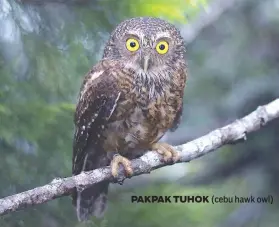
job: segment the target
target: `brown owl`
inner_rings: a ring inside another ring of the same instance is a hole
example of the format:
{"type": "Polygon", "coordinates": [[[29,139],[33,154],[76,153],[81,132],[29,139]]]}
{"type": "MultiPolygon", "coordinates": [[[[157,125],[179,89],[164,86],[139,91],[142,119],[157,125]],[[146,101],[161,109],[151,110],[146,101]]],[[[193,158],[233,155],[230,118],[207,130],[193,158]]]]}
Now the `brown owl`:
{"type": "MultiPolygon", "coordinates": [[[[186,79],[185,46],[179,31],[175,26],[161,19],[148,17],[140,17],[126,20],[118,25],[111,35],[105,47],[103,59],[92,68],[86,76],[81,88],[75,115],[75,132],[73,148],[73,162],[72,171],[73,175],[79,174],[83,171],[87,171],[110,165],[113,176],[117,177],[119,165],[123,165],[127,176],[133,173],[130,160],[139,156],[149,150],[155,150],[162,155],[166,162],[171,161],[175,162],[178,158],[176,151],[169,145],[165,143],[157,143],[167,130],[174,130],[179,123],[182,114],[183,96],[186,79]]],[[[104,181],[82,191],[74,191],[73,196],[73,203],[76,208],[79,221],[87,220],[90,216],[102,217],[106,209],[107,197],[109,182],[104,181]]]]}

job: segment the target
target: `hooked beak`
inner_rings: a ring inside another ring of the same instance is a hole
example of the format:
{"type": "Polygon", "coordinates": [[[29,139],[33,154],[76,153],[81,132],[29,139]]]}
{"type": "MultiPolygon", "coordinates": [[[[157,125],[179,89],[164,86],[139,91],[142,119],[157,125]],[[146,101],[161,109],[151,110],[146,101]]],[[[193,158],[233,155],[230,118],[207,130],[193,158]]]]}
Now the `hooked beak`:
{"type": "Polygon", "coordinates": [[[142,60],[142,67],[145,73],[147,73],[147,72],[149,65],[150,61],[150,57],[147,55],[148,56],[144,56],[142,60]]]}

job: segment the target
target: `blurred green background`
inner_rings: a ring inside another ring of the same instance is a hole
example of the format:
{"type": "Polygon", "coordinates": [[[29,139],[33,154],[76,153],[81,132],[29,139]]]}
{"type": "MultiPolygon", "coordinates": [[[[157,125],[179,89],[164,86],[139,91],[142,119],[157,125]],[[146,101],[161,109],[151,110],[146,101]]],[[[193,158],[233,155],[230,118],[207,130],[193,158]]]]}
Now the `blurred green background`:
{"type": "MultiPolygon", "coordinates": [[[[175,23],[186,37],[190,31],[188,25],[200,19],[201,14],[211,13],[228,0],[219,1],[193,0],[63,0],[0,0],[0,194],[1,198],[48,183],[55,177],[71,176],[71,166],[73,127],[73,113],[78,93],[83,77],[90,67],[100,59],[108,35],[117,24],[126,18],[138,16],[157,16],[175,23]]],[[[76,227],[81,226],[162,227],[166,226],[187,227],[223,227],[254,226],[277,227],[279,223],[278,207],[279,183],[279,122],[277,119],[260,131],[248,136],[248,140],[244,143],[228,146],[190,163],[174,165],[157,170],[148,175],[139,176],[126,181],[123,186],[112,185],[109,197],[109,209],[103,220],[93,220],[88,224],[79,224],[69,197],[60,198],[50,202],[0,217],[0,227],[76,227]],[[130,202],[131,195],[195,195],[260,196],[273,195],[275,204],[148,204],[134,204],[130,202]]],[[[173,133],[167,134],[163,139],[174,145],[184,143],[247,114],[258,106],[268,103],[279,96],[279,0],[243,0],[233,2],[225,12],[210,23],[204,22],[205,26],[187,45],[187,58],[189,69],[189,80],[185,91],[184,112],[181,126],[173,133]]]]}

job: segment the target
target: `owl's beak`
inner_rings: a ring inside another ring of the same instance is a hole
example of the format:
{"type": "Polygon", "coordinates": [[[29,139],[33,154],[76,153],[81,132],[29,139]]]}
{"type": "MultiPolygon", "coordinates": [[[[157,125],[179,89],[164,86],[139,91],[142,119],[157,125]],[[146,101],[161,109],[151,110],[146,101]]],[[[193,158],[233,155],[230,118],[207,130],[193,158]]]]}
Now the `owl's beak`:
{"type": "Polygon", "coordinates": [[[142,67],[145,73],[147,73],[147,72],[149,65],[150,61],[150,57],[147,55],[148,56],[144,56],[142,60],[142,67]]]}

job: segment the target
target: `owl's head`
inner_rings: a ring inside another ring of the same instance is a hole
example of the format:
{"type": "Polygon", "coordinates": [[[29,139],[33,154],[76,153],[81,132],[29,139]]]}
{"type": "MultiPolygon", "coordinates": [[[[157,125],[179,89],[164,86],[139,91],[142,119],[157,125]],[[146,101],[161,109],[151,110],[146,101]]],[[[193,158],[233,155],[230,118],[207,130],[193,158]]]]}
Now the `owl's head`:
{"type": "Polygon", "coordinates": [[[175,66],[184,60],[185,49],[183,40],[178,29],[173,25],[165,21],[158,18],[144,17],[139,17],[126,20],[119,24],[112,33],[108,42],[105,48],[103,57],[106,58],[123,60],[124,63],[138,71],[139,70],[145,73],[151,72],[159,69],[164,70],[170,67],[175,68],[175,66]]]}

